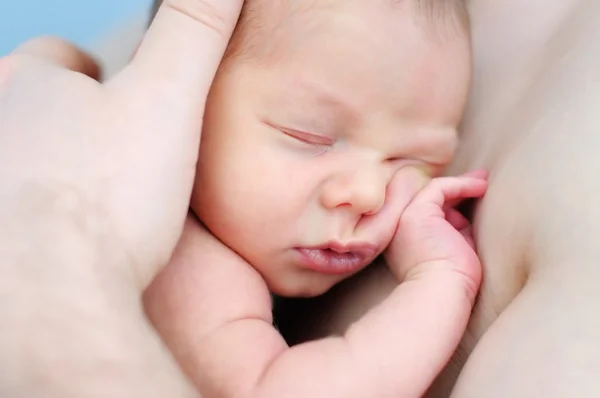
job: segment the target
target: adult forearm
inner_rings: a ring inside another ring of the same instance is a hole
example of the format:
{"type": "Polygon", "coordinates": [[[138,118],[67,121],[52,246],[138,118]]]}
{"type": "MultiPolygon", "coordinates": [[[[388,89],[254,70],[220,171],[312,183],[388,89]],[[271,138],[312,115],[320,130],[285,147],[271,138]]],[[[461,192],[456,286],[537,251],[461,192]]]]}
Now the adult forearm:
{"type": "Polygon", "coordinates": [[[0,231],[0,315],[3,325],[0,329],[0,396],[8,398],[23,397],[85,398],[90,397],[194,397],[196,394],[157,335],[146,320],[140,304],[139,293],[115,272],[102,272],[122,265],[118,262],[127,260],[106,242],[97,241],[92,244],[81,232],[73,228],[73,223],[42,221],[33,224],[23,220],[19,223],[2,216],[4,222],[0,231]],[[99,267],[94,263],[100,261],[112,262],[99,267]]]}

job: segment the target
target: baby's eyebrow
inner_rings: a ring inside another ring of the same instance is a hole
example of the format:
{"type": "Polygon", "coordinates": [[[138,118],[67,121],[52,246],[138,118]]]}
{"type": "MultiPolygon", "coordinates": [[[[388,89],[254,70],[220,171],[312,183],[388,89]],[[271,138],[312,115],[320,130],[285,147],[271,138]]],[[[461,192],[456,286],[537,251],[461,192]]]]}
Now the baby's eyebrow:
{"type": "Polygon", "coordinates": [[[355,103],[354,105],[349,98],[346,98],[335,92],[323,85],[307,79],[300,79],[295,82],[294,87],[301,91],[302,94],[313,100],[320,106],[327,108],[349,119],[355,119],[359,110],[355,103]]]}

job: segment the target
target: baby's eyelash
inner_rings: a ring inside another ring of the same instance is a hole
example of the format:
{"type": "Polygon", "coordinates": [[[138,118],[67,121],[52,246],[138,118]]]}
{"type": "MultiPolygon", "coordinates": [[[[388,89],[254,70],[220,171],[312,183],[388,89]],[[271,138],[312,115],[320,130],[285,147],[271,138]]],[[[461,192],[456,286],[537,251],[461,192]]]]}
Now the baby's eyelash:
{"type": "Polygon", "coordinates": [[[308,144],[326,146],[330,146],[334,144],[334,140],[328,137],[320,135],[298,131],[296,130],[284,129],[286,130],[281,130],[283,133],[293,138],[308,144]]]}

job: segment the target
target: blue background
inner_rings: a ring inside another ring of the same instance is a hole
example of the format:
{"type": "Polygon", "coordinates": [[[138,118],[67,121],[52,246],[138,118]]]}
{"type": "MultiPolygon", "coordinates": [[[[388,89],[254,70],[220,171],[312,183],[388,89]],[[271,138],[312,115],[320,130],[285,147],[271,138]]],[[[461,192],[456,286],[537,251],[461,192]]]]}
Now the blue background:
{"type": "Polygon", "coordinates": [[[104,33],[134,17],[148,11],[152,2],[151,0],[0,0],[0,57],[12,50],[16,45],[29,38],[40,35],[51,34],[66,38],[87,49],[96,40],[104,33]]]}

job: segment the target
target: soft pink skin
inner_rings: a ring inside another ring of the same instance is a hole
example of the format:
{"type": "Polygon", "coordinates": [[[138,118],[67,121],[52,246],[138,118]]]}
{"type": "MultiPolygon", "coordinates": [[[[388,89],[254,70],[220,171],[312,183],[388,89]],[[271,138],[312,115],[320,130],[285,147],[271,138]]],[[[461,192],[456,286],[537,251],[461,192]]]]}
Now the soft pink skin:
{"type": "MultiPolygon", "coordinates": [[[[600,22],[600,2],[593,0],[470,0],[474,45],[475,78],[469,108],[461,129],[461,144],[447,174],[456,175],[481,166],[490,171],[490,185],[485,197],[474,209],[473,228],[484,270],[484,281],[468,328],[454,357],[433,387],[428,398],[531,398],[600,397],[598,374],[600,359],[600,269],[599,265],[600,217],[598,202],[600,195],[598,149],[600,145],[600,75],[600,22]]],[[[341,334],[370,308],[385,299],[397,284],[383,262],[334,290],[334,294],[312,301],[312,310],[303,314],[289,313],[306,332],[297,339],[341,334]]]]}
{"type": "MultiPolygon", "coordinates": [[[[456,129],[462,115],[470,81],[470,44],[466,33],[449,21],[437,30],[422,18],[415,1],[394,2],[393,6],[359,0],[327,2],[327,7],[314,6],[309,0],[298,5],[299,9],[273,11],[271,7],[289,8],[293,2],[276,2],[266,8],[266,15],[285,15],[286,23],[278,23],[271,38],[275,51],[271,59],[232,58],[217,76],[207,103],[192,208],[209,230],[260,272],[272,292],[285,296],[317,296],[367,265],[366,261],[343,272],[310,272],[297,261],[296,248],[322,246],[334,241],[342,245],[365,244],[376,246],[380,252],[390,243],[401,212],[416,192],[412,186],[399,193],[392,183],[403,178],[400,170],[417,168],[430,175],[438,175],[452,157],[457,142],[456,129]]],[[[267,30],[273,21],[265,21],[267,30]]]]}
{"type": "MultiPolygon", "coordinates": [[[[262,276],[245,261],[216,239],[193,218],[188,221],[185,236],[170,265],[151,287],[146,302],[148,313],[203,396],[228,398],[247,397],[275,398],[386,397],[416,397],[422,395],[449,358],[464,331],[481,279],[481,265],[472,245],[469,223],[446,206],[463,199],[482,197],[487,186],[484,174],[434,179],[419,192],[404,212],[387,256],[393,271],[403,282],[386,300],[359,320],[341,337],[334,337],[289,348],[273,325],[269,290],[262,276]]],[[[406,182],[422,180],[423,175],[414,171],[406,174],[406,182]]]]}
{"type": "Polygon", "coordinates": [[[463,332],[480,280],[480,264],[467,238],[468,228],[458,231],[446,220],[443,205],[484,194],[486,182],[481,176],[428,181],[450,161],[456,145],[456,129],[463,112],[470,78],[470,48],[467,33],[449,24],[442,40],[432,26],[419,23],[416,1],[394,2],[394,9],[359,0],[339,2],[291,13],[299,19],[282,25],[278,38],[289,50],[276,54],[276,64],[248,61],[229,64],[217,77],[208,100],[192,208],[206,227],[191,218],[179,248],[170,265],[147,293],[147,312],[204,397],[393,397],[420,396],[448,359],[463,332]],[[298,260],[298,248],[348,248],[368,245],[375,249],[372,258],[390,245],[406,247],[391,267],[406,283],[343,336],[289,348],[272,324],[270,292],[290,296],[312,296],[321,294],[370,263],[364,258],[340,270],[340,257],[307,263],[298,260]],[[435,258],[428,257],[429,246],[422,243],[432,233],[446,253],[434,252],[435,258]]]}

